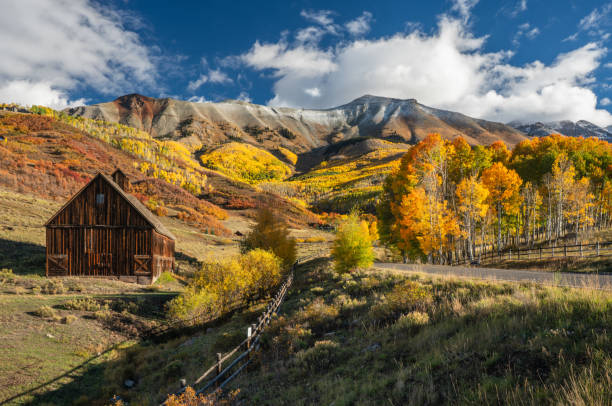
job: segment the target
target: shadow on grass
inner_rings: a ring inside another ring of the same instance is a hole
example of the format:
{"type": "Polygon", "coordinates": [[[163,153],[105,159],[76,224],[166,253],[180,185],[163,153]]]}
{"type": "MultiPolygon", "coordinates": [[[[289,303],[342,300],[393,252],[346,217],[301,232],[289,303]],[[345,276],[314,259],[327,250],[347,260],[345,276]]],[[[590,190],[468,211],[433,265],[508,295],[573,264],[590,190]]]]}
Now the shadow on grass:
{"type": "Polygon", "coordinates": [[[0,268],[7,268],[12,269],[15,274],[26,275],[26,274],[43,276],[45,273],[45,268],[46,250],[44,246],[30,243],[21,242],[0,238],[0,268]]]}
{"type": "MultiPolygon", "coordinates": [[[[130,401],[130,395],[137,396],[146,389],[137,386],[141,377],[135,368],[126,367],[125,361],[122,357],[112,360],[101,360],[105,356],[129,340],[125,340],[110,347],[98,355],[92,357],[81,364],[58,376],[34,387],[4,400],[0,401],[0,406],[12,402],[30,406],[46,404],[62,405],[66,404],[105,405],[111,404],[111,399],[118,393],[111,393],[105,389],[105,385],[115,369],[123,370],[122,376],[114,376],[114,381],[121,386],[128,379],[135,383],[134,389],[122,389],[120,394],[126,401],[130,401]],[[71,382],[61,383],[64,378],[70,378],[71,382]],[[19,398],[30,396],[31,398],[26,401],[19,398]]],[[[155,336],[149,336],[147,339],[135,342],[134,346],[156,346],[178,338],[191,336],[197,333],[204,334],[211,328],[215,329],[230,320],[235,313],[245,309],[241,308],[227,313],[217,319],[196,325],[172,329],[155,336]]],[[[130,347],[125,347],[119,351],[129,357],[130,347]]],[[[253,321],[260,312],[254,311],[250,316],[253,321]]],[[[177,391],[179,380],[182,375],[176,374],[177,391]]],[[[173,364],[170,360],[165,366],[173,364]]],[[[215,350],[211,346],[211,351],[215,350]]]]}

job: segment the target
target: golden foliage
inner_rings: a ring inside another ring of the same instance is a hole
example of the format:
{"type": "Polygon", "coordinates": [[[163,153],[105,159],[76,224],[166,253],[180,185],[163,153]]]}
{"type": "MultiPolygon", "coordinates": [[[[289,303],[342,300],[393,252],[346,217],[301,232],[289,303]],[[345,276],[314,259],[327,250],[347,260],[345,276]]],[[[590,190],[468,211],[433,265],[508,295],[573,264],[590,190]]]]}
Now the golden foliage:
{"type": "Polygon", "coordinates": [[[204,154],[199,158],[205,167],[221,172],[233,179],[252,184],[273,180],[280,180],[284,179],[291,174],[291,169],[285,164],[269,152],[251,145],[237,142],[231,142],[204,154]]]}

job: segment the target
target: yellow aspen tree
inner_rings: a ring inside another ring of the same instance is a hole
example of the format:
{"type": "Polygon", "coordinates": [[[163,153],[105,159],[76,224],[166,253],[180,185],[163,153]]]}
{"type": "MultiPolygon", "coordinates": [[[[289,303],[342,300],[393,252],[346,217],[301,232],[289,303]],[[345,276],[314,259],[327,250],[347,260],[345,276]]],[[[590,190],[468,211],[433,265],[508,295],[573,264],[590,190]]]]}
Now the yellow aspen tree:
{"type": "Polygon", "coordinates": [[[486,202],[489,192],[475,176],[464,178],[457,186],[456,192],[457,198],[457,208],[462,221],[463,233],[467,241],[467,249],[471,260],[474,260],[474,246],[476,227],[486,215],[488,210],[488,205],[486,202]]]}
{"type": "Polygon", "coordinates": [[[497,217],[497,249],[501,251],[502,241],[502,220],[505,214],[514,214],[518,208],[518,204],[520,201],[519,191],[522,181],[519,176],[514,170],[506,168],[501,162],[497,162],[489,168],[484,170],[481,177],[482,182],[489,192],[488,202],[491,208],[494,210],[497,217]]]}

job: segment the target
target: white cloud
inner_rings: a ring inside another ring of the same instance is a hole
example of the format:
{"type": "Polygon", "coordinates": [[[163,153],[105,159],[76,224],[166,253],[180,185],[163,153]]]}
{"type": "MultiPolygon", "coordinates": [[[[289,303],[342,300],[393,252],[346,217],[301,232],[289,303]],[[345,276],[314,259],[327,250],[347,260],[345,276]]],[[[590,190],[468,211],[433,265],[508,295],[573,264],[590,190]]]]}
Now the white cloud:
{"type": "Polygon", "coordinates": [[[612,102],[609,98],[605,97],[600,100],[600,104],[603,106],[607,106],[612,104],[612,102]]]}
{"type": "Polygon", "coordinates": [[[72,90],[90,87],[104,94],[113,94],[133,89],[133,85],[153,86],[156,72],[149,49],[143,45],[137,34],[125,28],[125,23],[135,23],[134,17],[119,13],[87,0],[51,0],[47,1],[22,0],[3,3],[0,18],[2,37],[0,44],[0,83],[3,83],[0,97],[4,101],[15,101],[7,98],[16,96],[14,90],[20,88],[19,101],[24,104],[48,104],[58,108],[73,104],[68,95],[72,90]]]}
{"type": "Polygon", "coordinates": [[[345,24],[345,27],[350,34],[356,36],[362,35],[366,33],[370,30],[370,24],[372,19],[372,15],[370,12],[364,11],[363,14],[354,20],[350,21],[345,24]]]}
{"type": "Polygon", "coordinates": [[[521,13],[527,10],[527,0],[519,0],[512,11],[509,12],[510,16],[515,17],[521,13]]]}
{"type": "Polygon", "coordinates": [[[467,22],[471,14],[471,9],[476,6],[479,0],[453,0],[453,5],[451,10],[455,11],[460,15],[464,22],[467,22]]]}
{"type": "Polygon", "coordinates": [[[188,90],[193,91],[197,90],[200,87],[207,82],[208,82],[208,76],[204,75],[201,75],[198,79],[189,82],[188,85],[188,90]]]}
{"type": "Polygon", "coordinates": [[[612,12],[612,1],[598,8],[593,9],[590,13],[581,19],[578,25],[578,31],[564,39],[563,41],[572,41],[576,40],[579,34],[583,32],[587,33],[592,37],[596,37],[600,40],[607,40],[610,35],[607,29],[610,27],[611,20],[610,16],[612,12]]]}
{"type": "Polygon", "coordinates": [[[579,21],[579,28],[582,30],[589,30],[599,28],[600,26],[609,22],[609,16],[612,9],[612,3],[608,3],[600,8],[596,8],[590,13],[579,21]]]}
{"type": "Polygon", "coordinates": [[[60,90],[54,89],[47,83],[37,82],[32,82],[25,80],[14,80],[6,83],[0,87],[0,100],[26,105],[37,104],[59,109],[85,104],[85,99],[70,100],[67,94],[60,90]]]}
{"type": "Polygon", "coordinates": [[[537,27],[533,27],[533,29],[529,23],[520,24],[517,31],[513,39],[513,45],[518,46],[522,37],[525,37],[529,39],[533,39],[539,35],[541,31],[537,27]]]}
{"type": "Polygon", "coordinates": [[[188,101],[198,103],[208,103],[209,101],[204,98],[206,97],[200,96],[193,96],[186,100],[188,101]]]}
{"type": "Polygon", "coordinates": [[[209,70],[208,76],[208,80],[212,83],[223,84],[232,83],[233,81],[232,79],[228,77],[225,73],[217,69],[218,70],[209,70]]]}
{"type": "Polygon", "coordinates": [[[605,110],[597,109],[597,97],[589,87],[594,80],[593,73],[600,65],[606,49],[596,43],[591,43],[564,54],[560,54],[550,65],[537,61],[518,67],[509,63],[510,51],[486,52],[482,49],[487,37],[475,37],[464,18],[459,20],[441,16],[437,32],[426,34],[419,31],[370,40],[339,41],[334,47],[326,49],[301,43],[289,44],[284,40],[271,44],[255,43],[249,51],[239,57],[243,63],[257,70],[269,70],[276,79],[273,89],[274,97],[269,101],[269,105],[315,108],[326,108],[340,105],[365,94],[402,98],[415,98],[426,105],[462,112],[471,116],[506,122],[516,120],[521,121],[588,120],[601,125],[612,125],[612,115],[605,110]]]}
{"type": "Polygon", "coordinates": [[[187,89],[193,92],[200,88],[200,87],[206,83],[226,84],[233,83],[233,81],[227,74],[223,72],[218,69],[214,70],[210,69],[209,70],[207,75],[203,74],[197,79],[188,83],[187,89]]]}
{"type": "Polygon", "coordinates": [[[252,100],[248,93],[244,91],[242,91],[237,97],[236,99],[241,101],[248,102],[250,103],[252,100]]]}
{"type": "Polygon", "coordinates": [[[323,26],[331,26],[333,23],[333,18],[331,18],[332,12],[328,10],[311,11],[303,10],[299,14],[307,20],[314,22],[323,26]]]}
{"type": "Polygon", "coordinates": [[[304,90],[305,93],[313,97],[320,97],[321,95],[319,88],[315,87],[313,88],[309,88],[304,90]]]}
{"type": "Polygon", "coordinates": [[[275,44],[262,44],[256,41],[250,51],[240,57],[243,62],[252,67],[259,70],[268,69],[272,69],[276,71],[275,75],[282,77],[290,76],[295,77],[318,77],[323,74],[326,74],[336,69],[336,65],[333,61],[333,54],[331,50],[322,50],[314,46],[300,45],[296,47],[290,48],[288,44],[282,40],[275,44]]]}

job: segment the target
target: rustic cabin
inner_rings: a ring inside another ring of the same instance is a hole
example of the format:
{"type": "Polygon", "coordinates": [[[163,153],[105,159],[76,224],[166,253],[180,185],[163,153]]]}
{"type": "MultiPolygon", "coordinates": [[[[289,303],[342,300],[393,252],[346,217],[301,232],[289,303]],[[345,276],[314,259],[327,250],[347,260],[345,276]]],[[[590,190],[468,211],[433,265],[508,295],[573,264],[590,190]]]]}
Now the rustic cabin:
{"type": "Polygon", "coordinates": [[[126,191],[130,183],[124,173],[118,170],[110,177],[99,173],[64,205],[46,224],[46,276],[82,276],[115,278],[125,281],[146,284],[153,283],[162,272],[172,270],[174,262],[175,237],[140,201],[126,191]]]}

